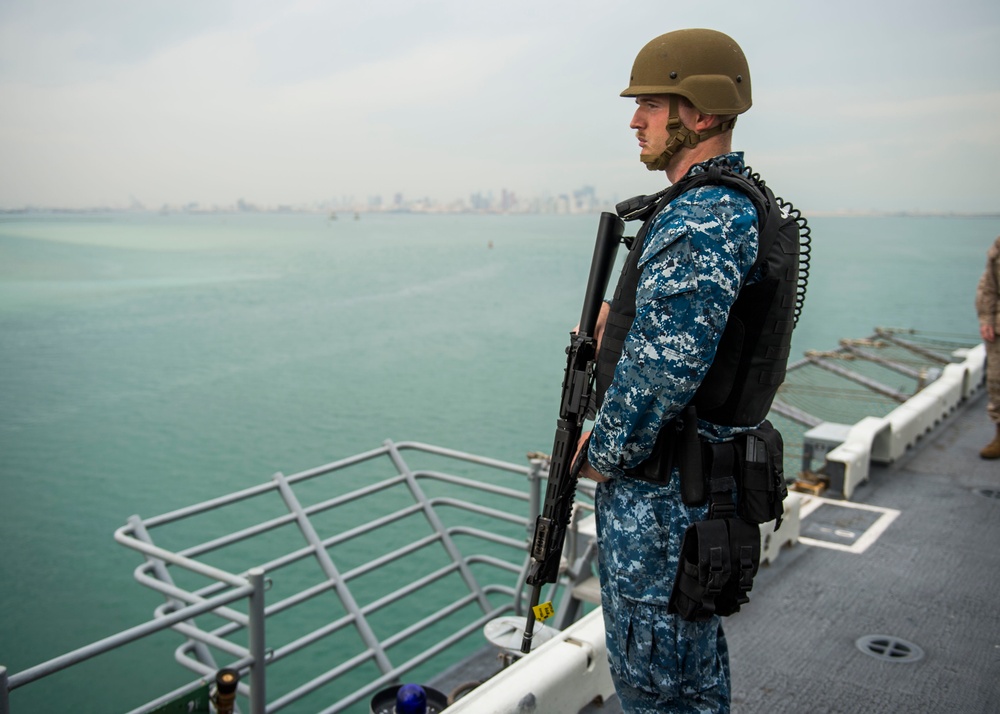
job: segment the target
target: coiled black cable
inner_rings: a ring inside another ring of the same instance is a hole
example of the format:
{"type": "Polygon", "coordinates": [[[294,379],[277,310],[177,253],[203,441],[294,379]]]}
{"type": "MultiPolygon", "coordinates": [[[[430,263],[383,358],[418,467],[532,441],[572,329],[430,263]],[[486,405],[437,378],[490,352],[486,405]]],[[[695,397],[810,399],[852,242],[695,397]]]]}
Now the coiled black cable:
{"type": "MultiPolygon", "coordinates": [[[[811,250],[811,229],[806,218],[791,203],[780,197],[775,196],[778,206],[784,216],[793,218],[799,226],[799,255],[798,276],[794,314],[794,324],[796,327],[804,306],[810,268],[811,250]]],[[[759,173],[754,172],[749,166],[745,166],[741,174],[763,190],[765,182],[759,173]]]]}
{"type": "Polygon", "coordinates": [[[779,208],[784,214],[793,218],[799,225],[800,247],[795,309],[794,314],[794,323],[797,324],[804,305],[809,276],[811,253],[811,229],[806,218],[790,203],[777,196],[779,208]]]}

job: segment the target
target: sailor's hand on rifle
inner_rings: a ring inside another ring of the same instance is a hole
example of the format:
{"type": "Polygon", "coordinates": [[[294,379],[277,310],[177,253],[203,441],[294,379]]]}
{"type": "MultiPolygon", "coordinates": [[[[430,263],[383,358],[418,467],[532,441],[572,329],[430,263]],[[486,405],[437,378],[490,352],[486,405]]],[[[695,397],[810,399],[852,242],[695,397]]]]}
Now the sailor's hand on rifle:
{"type": "Polygon", "coordinates": [[[590,433],[589,431],[582,434],[574,457],[574,464],[582,457],[582,463],[579,472],[579,476],[590,479],[598,483],[610,480],[608,477],[595,470],[589,463],[585,451],[582,455],[580,450],[588,448],[590,433]]]}
{"type": "MultiPolygon", "coordinates": [[[[595,324],[594,336],[595,344],[595,351],[599,352],[604,331],[611,305],[607,302],[603,302],[595,324]]],[[[573,334],[579,331],[580,325],[578,323],[572,330],[573,334]]]]}

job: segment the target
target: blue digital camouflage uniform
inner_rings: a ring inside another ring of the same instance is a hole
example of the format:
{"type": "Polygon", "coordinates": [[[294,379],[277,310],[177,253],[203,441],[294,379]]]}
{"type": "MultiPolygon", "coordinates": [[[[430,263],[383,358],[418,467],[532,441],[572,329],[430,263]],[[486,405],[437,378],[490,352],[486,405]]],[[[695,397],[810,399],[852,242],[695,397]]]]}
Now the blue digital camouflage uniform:
{"type": "MultiPolygon", "coordinates": [[[[742,192],[717,186],[706,186],[685,192],[654,217],[642,250],[635,320],[625,340],[622,356],[595,420],[588,455],[592,467],[612,479],[597,486],[597,511],[602,595],[609,659],[619,695],[626,714],[650,714],[664,712],[729,712],[730,695],[728,651],[718,616],[705,623],[688,622],[667,612],[683,534],[690,523],[707,518],[707,506],[686,507],[681,499],[676,469],[668,484],[652,484],[623,476],[624,469],[639,466],[651,453],[660,427],[674,419],[691,400],[711,364],[730,309],[757,255],[757,210],[742,192]]],[[[728,439],[740,430],[701,422],[698,429],[705,439],[728,439]]],[[[711,162],[723,162],[738,171],[743,168],[743,153],[735,152],[692,167],[691,172],[704,171],[711,162]]]]}

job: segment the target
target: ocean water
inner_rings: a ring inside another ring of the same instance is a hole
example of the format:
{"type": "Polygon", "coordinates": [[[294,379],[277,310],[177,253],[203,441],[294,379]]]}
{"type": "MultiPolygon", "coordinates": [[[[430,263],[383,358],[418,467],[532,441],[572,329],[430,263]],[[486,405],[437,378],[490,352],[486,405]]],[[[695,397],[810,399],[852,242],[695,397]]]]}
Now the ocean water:
{"type": "MultiPolygon", "coordinates": [[[[359,221],[311,214],[167,215],[112,214],[79,216],[6,216],[0,222],[0,663],[13,673],[147,619],[159,600],[131,580],[137,557],[112,541],[112,533],[132,514],[153,515],[261,482],[277,471],[291,473],[376,447],[386,438],[423,441],[523,464],[526,451],[550,449],[568,332],[577,322],[597,224],[597,216],[362,215],[359,221]]],[[[812,265],[805,308],[793,341],[793,356],[812,348],[835,348],[838,338],[866,336],[876,325],[915,328],[969,337],[977,333],[972,301],[987,249],[1000,230],[1000,218],[812,218],[812,265]]],[[[13,712],[119,712],[164,690],[190,679],[172,660],[171,647],[155,649],[137,674],[135,661],[118,657],[12,694],[13,712]]]]}

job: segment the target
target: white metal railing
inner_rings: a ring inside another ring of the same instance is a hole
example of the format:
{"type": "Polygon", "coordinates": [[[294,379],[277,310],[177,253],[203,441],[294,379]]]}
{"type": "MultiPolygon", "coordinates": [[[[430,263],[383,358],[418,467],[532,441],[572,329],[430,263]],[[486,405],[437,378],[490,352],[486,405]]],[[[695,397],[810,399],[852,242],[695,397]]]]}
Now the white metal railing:
{"type": "Polygon", "coordinates": [[[135,569],[135,579],[165,598],[151,621],[11,676],[0,666],[0,714],[10,714],[8,692],[84,660],[169,628],[186,638],[175,654],[179,663],[199,675],[199,680],[135,709],[132,714],[144,713],[202,683],[222,666],[242,671],[239,693],[248,700],[250,714],[278,711],[336,682],[332,702],[321,712],[333,714],[347,709],[480,631],[487,622],[505,613],[521,613],[528,528],[538,511],[545,464],[538,460],[522,466],[419,443],[386,441],[381,448],[289,476],[278,473],[268,482],[152,518],[131,517],[115,534],[116,541],[142,554],[146,561],[135,569]],[[361,638],[361,651],[267,699],[275,689],[264,669],[344,632],[361,638]],[[286,513],[254,519],[247,525],[176,549],[154,542],[153,533],[205,521],[229,521],[226,510],[246,506],[250,512],[264,513],[255,503],[280,501],[286,513]],[[276,643],[266,622],[314,599],[335,595],[342,611],[311,631],[276,643]],[[462,584],[456,594],[401,629],[379,637],[371,621],[386,609],[421,602],[424,590],[454,577],[462,584]],[[415,555],[430,548],[445,554],[445,564],[421,573],[389,592],[360,598],[354,583],[398,565],[412,563],[415,555]],[[436,470],[411,468],[403,457],[404,450],[476,469],[527,476],[530,487],[518,489],[436,470]],[[330,553],[395,528],[414,533],[401,545],[345,570],[330,553]],[[299,544],[235,572],[212,565],[211,558],[224,558],[223,551],[249,545],[255,553],[258,544],[279,531],[287,542],[291,531],[299,544]],[[324,484],[316,492],[335,492],[347,482],[345,475],[387,457],[395,471],[309,504],[300,495],[307,482],[324,484]],[[264,606],[265,591],[288,570],[311,562],[318,566],[321,580],[296,588],[264,606]],[[326,537],[316,524],[340,513],[373,515],[326,537]],[[338,682],[358,667],[374,665],[379,673],[360,684],[338,682]],[[392,650],[433,629],[432,644],[409,645],[403,660],[395,663],[392,650]],[[466,554],[457,541],[478,543],[494,552],[466,554]],[[445,514],[464,514],[469,522],[450,523],[445,514]],[[430,496],[424,487],[432,483],[445,494],[430,496]],[[427,534],[418,533],[413,519],[422,520],[427,534]],[[522,505],[499,509],[497,502],[522,505]],[[212,627],[201,626],[207,616],[214,621],[212,627]],[[245,611],[232,605],[245,599],[245,611]]]}
{"type": "MultiPolygon", "coordinates": [[[[245,660],[253,686],[263,697],[264,687],[264,650],[263,646],[264,604],[264,572],[259,569],[251,569],[245,578],[233,577],[220,571],[232,589],[224,594],[192,604],[153,620],[115,634],[18,673],[8,674],[5,667],[0,667],[0,714],[10,714],[9,692],[97,656],[125,646],[189,619],[211,612],[227,611],[226,604],[247,598],[249,615],[243,618],[249,639],[245,660]]],[[[251,714],[264,713],[263,701],[251,696],[251,714]]]]}

